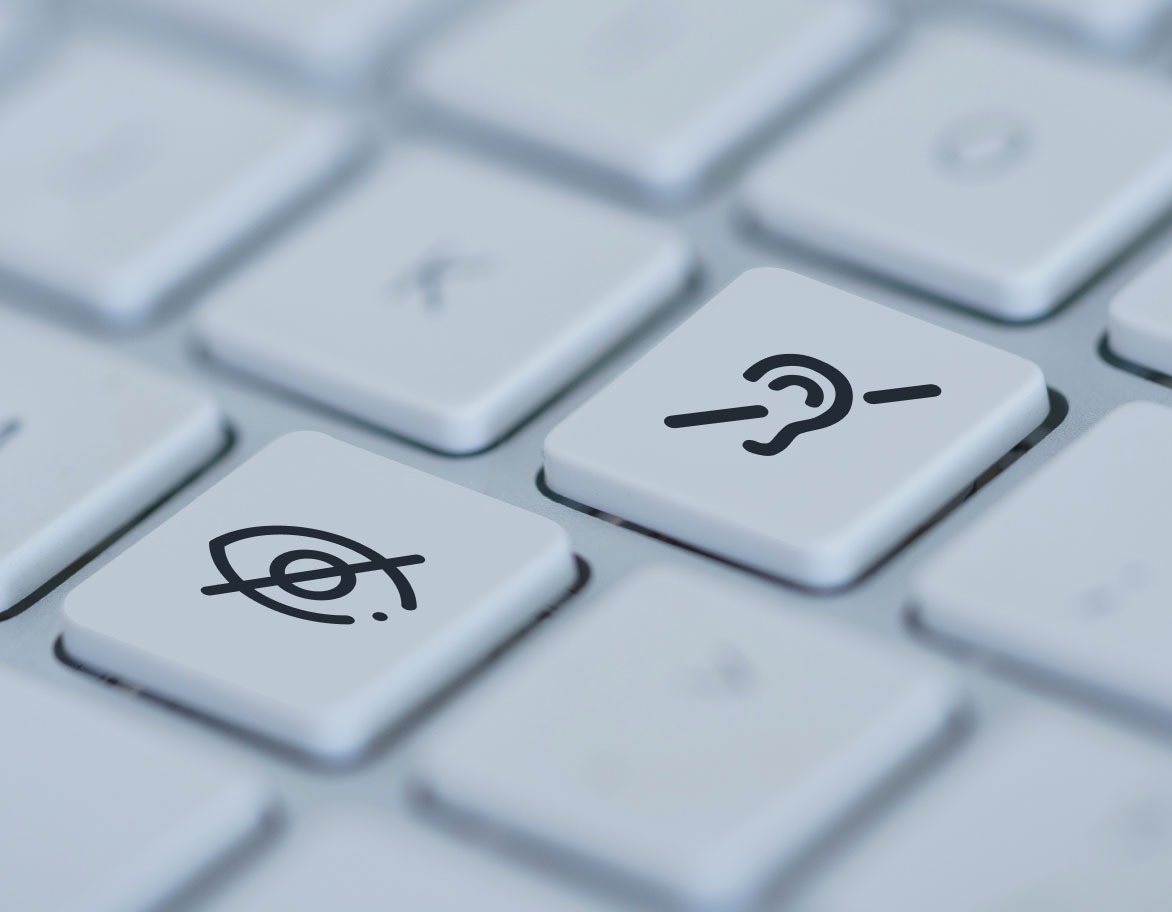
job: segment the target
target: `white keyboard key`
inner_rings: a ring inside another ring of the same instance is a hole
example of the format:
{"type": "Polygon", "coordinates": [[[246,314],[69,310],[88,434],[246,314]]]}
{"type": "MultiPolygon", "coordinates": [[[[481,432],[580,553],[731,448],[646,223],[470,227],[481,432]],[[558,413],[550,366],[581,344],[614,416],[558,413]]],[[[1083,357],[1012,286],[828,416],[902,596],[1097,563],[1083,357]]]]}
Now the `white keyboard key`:
{"type": "Polygon", "coordinates": [[[127,362],[110,353],[7,314],[0,314],[0,525],[0,616],[172,489],[209,460],[225,443],[221,412],[208,396],[149,369],[127,362]]]}
{"type": "Polygon", "coordinates": [[[764,227],[1000,318],[1021,320],[1039,317],[1056,307],[1172,203],[1172,86],[1168,82],[993,33],[942,28],[920,33],[906,50],[798,136],[781,146],[750,181],[745,192],[750,211],[764,227]]]}
{"type": "Polygon", "coordinates": [[[219,293],[201,319],[202,337],[215,355],[237,367],[448,453],[476,451],[496,441],[662,305],[684,284],[692,266],[688,248],[673,232],[647,221],[438,150],[414,148],[397,154],[302,231],[219,293]]]}
{"type": "Polygon", "coordinates": [[[197,271],[337,171],[354,150],[352,131],[333,117],[209,67],[195,66],[176,54],[114,39],[93,37],[68,42],[4,97],[0,116],[0,267],[41,285],[115,323],[138,320],[197,271]]]}
{"type": "Polygon", "coordinates": [[[631,369],[553,430],[545,443],[545,474],[554,492],[749,566],[812,586],[844,585],[873,565],[1039,425],[1048,414],[1048,397],[1041,371],[1030,362],[793,273],[762,268],[744,274],[631,369]]]}
{"type": "Polygon", "coordinates": [[[1168,251],[1148,267],[1119,292],[1110,303],[1108,337],[1110,349],[1119,356],[1142,366],[1167,374],[1172,374],[1172,251],[1168,251]]]}
{"type": "Polygon", "coordinates": [[[1166,750],[1071,717],[1038,713],[1023,714],[996,730],[983,733],[940,774],[899,805],[842,860],[828,865],[817,887],[790,907],[795,912],[942,912],[1106,912],[1166,912],[1172,892],[1172,875],[1166,862],[1172,849],[1172,779],[1166,750]]]}
{"type": "Polygon", "coordinates": [[[1132,403],[1117,409],[974,524],[929,565],[914,588],[920,620],[934,631],[1166,711],[1172,710],[1172,617],[1166,607],[1172,595],[1172,570],[1167,559],[1172,543],[1168,522],[1172,501],[1167,465],[1172,452],[1172,410],[1150,403],[1132,403]]]}
{"type": "Polygon", "coordinates": [[[685,191],[750,133],[801,102],[885,35],[886,16],[866,0],[613,0],[569,4],[516,0],[510,5],[490,10],[423,59],[413,81],[419,94],[437,106],[661,193],[685,191]]]}
{"type": "Polygon", "coordinates": [[[513,866],[420,826],[411,826],[356,810],[333,810],[318,819],[311,818],[283,851],[255,871],[240,887],[209,907],[207,912],[321,912],[330,908],[346,912],[388,912],[388,908],[412,912],[526,912],[605,912],[607,907],[583,900],[563,884],[548,884],[513,866]]]}
{"type": "Polygon", "coordinates": [[[328,761],[350,761],[376,736],[493,649],[571,587],[577,571],[565,532],[547,520],[316,433],[297,433],[278,440],[69,594],[65,606],[64,646],[72,658],[328,761]]]}
{"type": "Polygon", "coordinates": [[[431,16],[434,6],[452,5],[452,0],[312,0],[102,0],[90,0],[104,6],[170,22],[191,34],[204,36],[228,48],[240,50],[258,60],[277,65],[282,71],[331,87],[349,88],[373,77],[389,49],[409,39],[431,16]]]}
{"type": "Polygon", "coordinates": [[[194,749],[185,741],[173,741],[85,699],[52,689],[0,668],[0,727],[5,735],[0,755],[0,802],[6,822],[0,830],[0,897],[5,910],[42,912],[146,912],[254,836],[268,812],[271,800],[268,788],[194,749]]]}
{"type": "Polygon", "coordinates": [[[1125,50],[1144,43],[1155,35],[1154,30],[1172,7],[1168,0],[981,0],[986,4],[999,7],[1016,14],[1072,32],[1096,44],[1112,49],[1125,50]]]}
{"type": "Polygon", "coordinates": [[[960,699],[953,686],[917,660],[838,625],[678,568],[658,567],[627,582],[539,637],[454,708],[424,740],[414,764],[417,787],[460,813],[487,820],[635,880],[685,906],[738,907],[760,893],[777,872],[943,731],[960,699]]]}

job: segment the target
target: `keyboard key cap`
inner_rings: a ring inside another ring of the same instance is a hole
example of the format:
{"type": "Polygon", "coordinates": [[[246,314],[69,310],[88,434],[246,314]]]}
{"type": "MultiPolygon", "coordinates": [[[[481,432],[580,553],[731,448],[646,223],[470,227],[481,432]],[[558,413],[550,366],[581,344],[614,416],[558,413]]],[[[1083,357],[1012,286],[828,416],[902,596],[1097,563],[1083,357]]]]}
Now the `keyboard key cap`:
{"type": "Polygon", "coordinates": [[[780,147],[749,182],[745,194],[751,214],[766,228],[1000,318],[1021,321],[1045,315],[1071,294],[1172,203],[1172,87],[1166,82],[994,33],[942,28],[920,33],[906,51],[801,134],[780,147]]]}
{"type": "Polygon", "coordinates": [[[377,735],[467,669],[569,589],[577,573],[566,534],[550,521],[316,433],[298,433],[278,440],[69,594],[65,604],[64,647],[78,661],[327,761],[351,761],[377,735]]]}
{"type": "Polygon", "coordinates": [[[416,91],[433,105],[607,172],[647,190],[664,193],[686,191],[739,142],[783,112],[790,110],[876,43],[886,32],[886,16],[866,0],[730,0],[717,4],[699,0],[598,0],[590,3],[552,4],[536,0],[523,0],[487,12],[423,58],[413,80],[416,91]]]}
{"type": "Polygon", "coordinates": [[[4,746],[0,753],[0,800],[7,824],[0,831],[0,888],[4,909],[85,912],[146,912],[254,836],[271,806],[268,788],[194,749],[185,741],[172,741],[84,699],[60,692],[0,668],[4,746]]]}
{"type": "Polygon", "coordinates": [[[1168,0],[982,0],[986,4],[1003,8],[1007,11],[1072,32],[1094,43],[1111,49],[1126,50],[1145,43],[1154,36],[1154,29],[1172,7],[1168,0]]]}
{"type": "Polygon", "coordinates": [[[48,289],[112,322],[127,323],[141,318],[202,267],[337,171],[354,151],[352,131],[339,120],[209,67],[197,67],[176,54],[106,37],[73,39],[5,96],[0,117],[0,267],[48,289]]]}
{"type": "Polygon", "coordinates": [[[545,478],[556,493],[739,562],[813,587],[846,584],[873,565],[1039,425],[1048,414],[1048,396],[1040,370],[1030,362],[803,277],[775,268],[747,272],[620,378],[553,430],[545,442],[545,478]]]}
{"type": "Polygon", "coordinates": [[[1110,909],[1164,912],[1172,884],[1167,862],[1172,846],[1172,779],[1165,750],[1065,715],[1030,712],[982,735],[943,771],[903,803],[838,864],[830,863],[817,887],[791,907],[796,912],[873,912],[878,909],[905,912],[1100,912],[1110,909]]]}
{"type": "Polygon", "coordinates": [[[158,0],[92,0],[107,7],[168,22],[182,29],[186,34],[204,36],[229,49],[241,51],[255,59],[275,65],[285,72],[328,87],[352,88],[372,78],[390,47],[403,44],[434,13],[433,6],[452,6],[452,0],[304,0],[158,0]]]}
{"type": "Polygon", "coordinates": [[[1110,303],[1108,338],[1110,349],[1121,357],[1150,369],[1172,375],[1172,308],[1169,301],[1169,292],[1172,288],[1172,250],[1165,253],[1120,291],[1110,303]]]}
{"type": "Polygon", "coordinates": [[[438,150],[415,148],[400,152],[313,223],[218,294],[200,321],[203,339],[214,355],[240,368],[437,449],[458,454],[482,449],[500,438],[669,299],[684,283],[692,267],[688,247],[671,232],[650,222],[438,150]]]}
{"type": "Polygon", "coordinates": [[[1172,452],[1172,410],[1150,403],[1131,403],[1115,410],[1009,497],[995,506],[931,563],[915,585],[915,600],[922,622],[936,632],[1168,712],[1172,707],[1172,671],[1167,660],[1172,643],[1172,621],[1166,607],[1172,595],[1172,571],[1166,557],[1172,546],[1167,520],[1172,504],[1166,461],[1172,452]]]}
{"type": "Polygon", "coordinates": [[[240,888],[208,908],[207,912],[319,912],[331,908],[348,912],[387,912],[388,907],[413,912],[453,912],[460,909],[481,912],[605,912],[606,907],[585,902],[563,885],[550,885],[491,857],[484,856],[420,826],[413,827],[356,810],[332,810],[318,819],[310,819],[282,852],[255,872],[240,888]]]}
{"type": "Polygon", "coordinates": [[[838,625],[674,567],[660,567],[628,581],[576,616],[567,617],[503,666],[423,738],[412,776],[420,789],[460,814],[491,822],[636,881],[685,907],[738,908],[759,894],[775,873],[940,734],[959,705],[955,688],[916,660],[838,625]]]}
{"type": "Polygon", "coordinates": [[[220,410],[209,397],[161,374],[8,314],[0,315],[0,516],[0,616],[206,464],[224,444],[225,435],[220,410]]]}

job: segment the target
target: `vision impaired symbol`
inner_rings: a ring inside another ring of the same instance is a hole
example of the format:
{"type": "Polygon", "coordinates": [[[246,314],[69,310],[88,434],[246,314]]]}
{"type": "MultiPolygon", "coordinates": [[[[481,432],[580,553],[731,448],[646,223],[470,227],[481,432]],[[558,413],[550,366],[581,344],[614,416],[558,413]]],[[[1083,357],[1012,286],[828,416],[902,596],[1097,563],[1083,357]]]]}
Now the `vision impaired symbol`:
{"type": "MultiPolygon", "coordinates": [[[[792,353],[765,357],[748,368],[743,375],[746,380],[756,383],[771,371],[787,368],[805,369],[821,377],[831,387],[832,395],[828,408],[813,417],[788,423],[768,441],[745,440],[742,445],[745,450],[756,455],[773,456],[782,452],[801,434],[830,427],[842,421],[850,412],[854,403],[853,388],[844,374],[832,365],[808,355],[792,353]]],[[[665,418],[664,423],[670,428],[687,428],[762,418],[769,415],[769,409],[762,405],[747,405],[729,408],[672,415],[665,418]]],[[[863,401],[869,404],[884,404],[939,397],[943,391],[935,384],[918,385],[870,391],[863,395],[863,401]]],[[[783,374],[769,382],[768,387],[776,392],[796,385],[806,392],[805,403],[809,408],[821,408],[827,400],[821,384],[811,377],[793,372],[783,374]]]]}
{"type": "MultiPolygon", "coordinates": [[[[312,603],[342,599],[354,591],[361,573],[378,573],[388,578],[395,588],[399,605],[403,610],[412,611],[417,608],[416,594],[400,568],[425,562],[419,553],[387,558],[367,546],[339,534],[299,526],[270,525],[244,528],[218,536],[209,542],[211,559],[225,581],[201,588],[203,595],[214,596],[238,593],[267,608],[295,618],[326,624],[354,624],[356,619],[352,615],[322,612],[282,601],[265,592],[277,588],[290,597],[312,603]],[[314,540],[335,546],[331,551],[309,548],[296,548],[283,551],[273,558],[265,575],[247,579],[235,569],[228,555],[228,548],[237,543],[267,536],[283,536],[314,540]],[[315,582],[324,583],[324,589],[308,585],[315,582]],[[308,565],[300,569],[293,569],[299,562],[308,565]],[[338,553],[345,549],[350,555],[338,553]]],[[[389,615],[377,610],[372,616],[376,621],[386,621],[389,615]]]]}

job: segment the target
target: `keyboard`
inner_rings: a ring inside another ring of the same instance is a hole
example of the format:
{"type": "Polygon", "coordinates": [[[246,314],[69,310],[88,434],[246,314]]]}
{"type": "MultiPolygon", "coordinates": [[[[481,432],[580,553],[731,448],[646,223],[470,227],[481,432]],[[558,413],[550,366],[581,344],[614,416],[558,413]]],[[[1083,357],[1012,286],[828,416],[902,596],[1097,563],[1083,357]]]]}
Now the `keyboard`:
{"type": "Polygon", "coordinates": [[[0,907],[17,912],[703,911],[708,912],[1164,912],[1172,906],[1172,671],[1172,533],[1172,2],[1165,0],[73,0],[0,0],[0,807],[0,907]]]}

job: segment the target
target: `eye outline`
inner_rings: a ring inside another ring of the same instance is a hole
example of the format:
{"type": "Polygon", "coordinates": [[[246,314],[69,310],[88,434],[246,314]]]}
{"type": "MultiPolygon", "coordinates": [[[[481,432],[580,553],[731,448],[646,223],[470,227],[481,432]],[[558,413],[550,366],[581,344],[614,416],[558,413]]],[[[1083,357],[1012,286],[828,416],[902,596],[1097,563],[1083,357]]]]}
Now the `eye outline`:
{"type": "MultiPolygon", "coordinates": [[[[340,534],[306,527],[289,525],[263,525],[244,528],[221,534],[210,540],[208,546],[212,561],[225,582],[202,587],[201,592],[208,596],[232,592],[238,592],[253,601],[280,614],[312,622],[339,625],[355,624],[355,619],[352,615],[316,612],[284,604],[258,590],[275,584],[294,597],[307,597],[298,592],[290,592],[288,587],[277,582],[269,582],[265,587],[255,586],[256,580],[246,580],[232,565],[226,550],[237,541],[273,535],[285,535],[319,540],[352,550],[377,566],[365,568],[381,570],[394,583],[402,610],[415,611],[418,604],[413,587],[399,568],[403,565],[421,563],[425,560],[421,555],[413,554],[395,558],[387,558],[368,546],[340,534]]],[[[300,556],[321,560],[337,570],[341,559],[335,555],[324,561],[325,552],[310,552],[305,549],[295,549],[300,556]]],[[[284,558],[292,552],[286,551],[276,556],[270,566],[270,571],[284,558]]],[[[350,586],[341,595],[330,598],[344,597],[354,586],[350,586]]]]}

